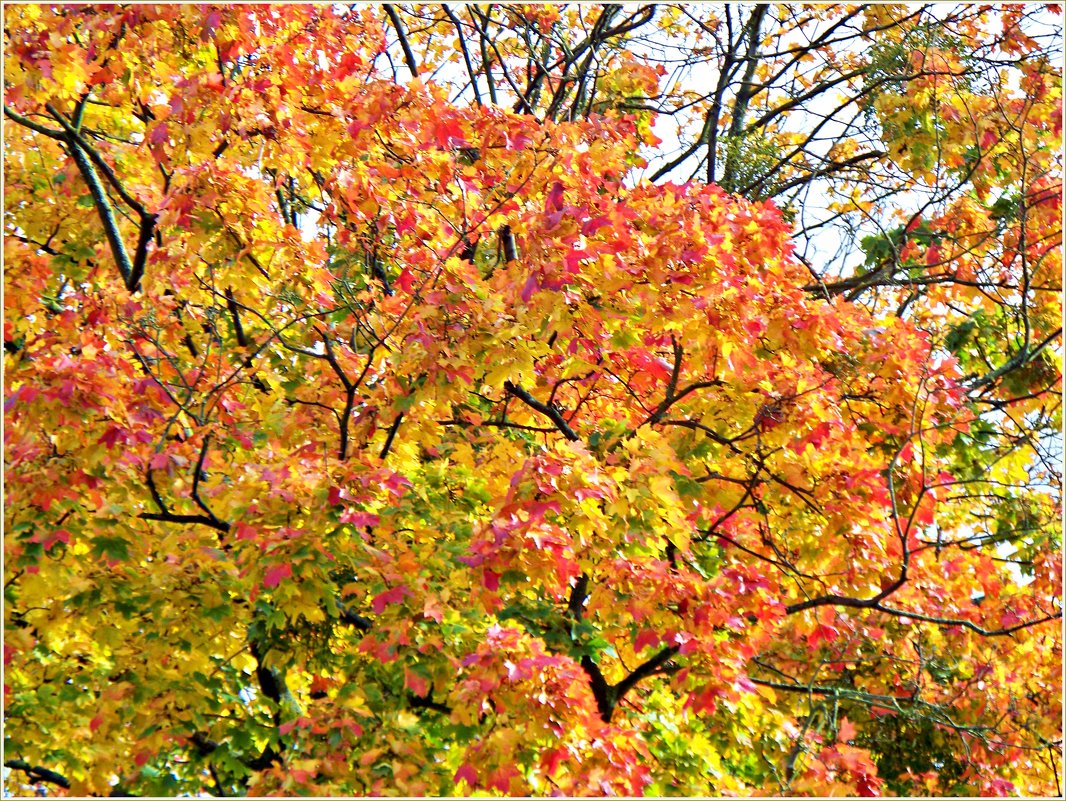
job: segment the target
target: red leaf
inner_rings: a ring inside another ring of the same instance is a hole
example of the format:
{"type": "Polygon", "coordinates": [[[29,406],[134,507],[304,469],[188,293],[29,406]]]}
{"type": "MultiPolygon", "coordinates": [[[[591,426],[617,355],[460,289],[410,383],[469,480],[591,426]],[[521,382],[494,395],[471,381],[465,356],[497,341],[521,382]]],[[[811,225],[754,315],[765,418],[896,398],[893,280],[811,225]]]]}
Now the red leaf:
{"type": "Polygon", "coordinates": [[[207,17],[202,27],[201,34],[201,40],[206,41],[210,39],[221,24],[221,14],[217,11],[212,11],[207,17]]]}
{"type": "Polygon", "coordinates": [[[538,287],[538,282],[535,274],[531,274],[527,280],[521,292],[521,300],[524,302],[528,302],[533,293],[538,287]]]}
{"type": "Polygon", "coordinates": [[[658,633],[653,629],[648,628],[642,630],[636,638],[634,645],[634,650],[638,653],[647,647],[658,645],[661,639],[658,633]]]}
{"type": "Polygon", "coordinates": [[[1012,795],[1017,792],[1014,784],[1009,780],[998,777],[988,780],[987,787],[996,795],[1003,796],[1012,795]]]}
{"type": "Polygon", "coordinates": [[[252,540],[256,538],[257,534],[255,529],[245,523],[239,522],[234,526],[233,531],[237,540],[252,540]]]}
{"type": "Polygon", "coordinates": [[[838,742],[848,742],[855,739],[857,732],[855,726],[846,717],[842,717],[839,724],[837,738],[838,742]]]}
{"type": "Polygon", "coordinates": [[[463,763],[454,775],[454,781],[457,785],[461,781],[466,781],[468,785],[472,788],[474,787],[477,779],[477,774],[474,768],[468,763],[463,763]]]}
{"type": "Polygon", "coordinates": [[[167,141],[168,137],[168,128],[166,124],[161,122],[153,127],[148,137],[149,144],[161,144],[167,141]]]}
{"type": "Polygon", "coordinates": [[[103,444],[110,448],[121,442],[125,443],[128,438],[125,431],[115,426],[110,426],[106,432],[98,438],[98,444],[103,444]]]}
{"type": "Polygon", "coordinates": [[[443,612],[440,606],[440,601],[435,595],[430,595],[426,597],[423,609],[423,614],[425,618],[434,620],[438,623],[442,622],[443,618],[443,612]]]}
{"type": "Polygon", "coordinates": [[[70,535],[68,531],[64,529],[57,529],[49,536],[44,540],[43,545],[44,550],[48,551],[58,542],[63,542],[64,544],[68,544],[70,540],[70,535]]]}
{"type": "Polygon", "coordinates": [[[717,708],[717,697],[721,694],[718,688],[711,685],[707,685],[700,691],[691,693],[686,704],[696,713],[706,712],[708,714],[714,714],[717,708]]]}
{"type": "Polygon", "coordinates": [[[564,748],[556,748],[546,753],[541,761],[541,767],[545,774],[551,776],[557,769],[559,764],[568,757],[568,751],[564,748]]]}
{"type": "Polygon", "coordinates": [[[591,236],[602,227],[610,225],[610,219],[605,216],[600,216],[586,221],[583,225],[581,231],[584,236],[591,236]]]}
{"type": "Polygon", "coordinates": [[[406,595],[410,594],[409,590],[403,585],[400,585],[381,593],[373,598],[372,605],[375,614],[380,614],[389,605],[401,602],[406,595]]]}
{"type": "Polygon", "coordinates": [[[509,764],[496,769],[491,775],[488,783],[490,788],[497,790],[501,793],[509,793],[510,781],[511,777],[517,775],[517,771],[515,767],[509,764]]]}
{"type": "Polygon", "coordinates": [[[766,323],[764,320],[757,318],[752,318],[745,321],[744,326],[745,330],[750,334],[755,337],[761,336],[767,328],[766,323]]]}
{"type": "Polygon", "coordinates": [[[1011,609],[1008,609],[1001,615],[1000,624],[1004,628],[1012,626],[1024,619],[1024,616],[1011,609]]]}
{"type": "Polygon", "coordinates": [[[367,526],[377,526],[381,519],[378,515],[361,511],[349,510],[340,515],[339,521],[343,523],[349,523],[361,528],[367,526]]]}
{"type": "Polygon", "coordinates": [[[545,213],[557,212],[562,210],[564,206],[564,201],[563,186],[560,181],[556,181],[546,198],[545,205],[545,213]]]}
{"type": "Polygon", "coordinates": [[[292,575],[292,566],[289,564],[281,564],[273,567],[267,570],[263,582],[265,588],[273,588],[277,586],[283,578],[286,578],[292,575]]]}
{"type": "Polygon", "coordinates": [[[631,362],[637,367],[646,371],[659,380],[669,380],[671,373],[671,367],[660,357],[655,356],[644,350],[637,349],[632,351],[630,355],[631,362]]]}
{"type": "Polygon", "coordinates": [[[457,118],[438,118],[433,121],[432,127],[433,135],[437,145],[443,149],[448,150],[459,147],[467,146],[466,137],[457,118]]]}
{"type": "Polygon", "coordinates": [[[506,147],[511,150],[523,150],[528,146],[531,141],[530,137],[524,133],[513,133],[508,131],[504,133],[506,147]]]}
{"type": "Polygon", "coordinates": [[[857,787],[860,797],[880,797],[880,786],[876,779],[865,774],[861,774],[858,778],[857,783],[857,787]]]}
{"type": "Polygon", "coordinates": [[[807,638],[807,644],[811,647],[815,647],[820,641],[831,642],[836,640],[839,634],[838,630],[830,625],[819,624],[807,638]]]}
{"type": "Polygon", "coordinates": [[[572,250],[564,257],[565,265],[568,272],[575,273],[580,272],[580,263],[582,259],[590,258],[590,254],[584,250],[572,250]]]}
{"type": "Polygon", "coordinates": [[[749,693],[757,693],[757,686],[746,676],[742,675],[737,678],[734,684],[734,688],[738,688],[749,693]]]}
{"type": "Polygon", "coordinates": [[[430,690],[430,685],[427,679],[410,669],[405,667],[404,676],[405,686],[411,690],[417,696],[423,698],[427,697],[430,690]]]}
{"type": "MultiPolygon", "coordinates": [[[[8,396],[4,406],[5,411],[10,411],[16,402],[22,403],[26,403],[30,402],[39,394],[37,390],[27,385],[26,384],[8,396]]],[[[9,338],[5,341],[11,341],[9,338]]]]}
{"type": "Polygon", "coordinates": [[[237,58],[240,54],[241,48],[239,40],[234,39],[226,42],[218,42],[217,46],[219,58],[224,62],[229,62],[237,58]]]}
{"type": "Polygon", "coordinates": [[[414,274],[406,266],[397,278],[395,282],[400,289],[407,294],[411,294],[414,286],[414,274]]]}
{"type": "Polygon", "coordinates": [[[806,439],[818,449],[826,437],[830,435],[832,431],[832,426],[827,422],[822,422],[813,429],[806,439]]]}

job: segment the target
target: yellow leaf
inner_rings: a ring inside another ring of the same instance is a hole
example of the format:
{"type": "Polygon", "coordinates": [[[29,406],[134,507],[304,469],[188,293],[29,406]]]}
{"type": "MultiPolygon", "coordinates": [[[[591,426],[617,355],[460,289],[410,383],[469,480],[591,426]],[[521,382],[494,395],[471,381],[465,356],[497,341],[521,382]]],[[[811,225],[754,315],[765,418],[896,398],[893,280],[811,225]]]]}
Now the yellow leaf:
{"type": "Polygon", "coordinates": [[[232,660],[231,664],[238,669],[245,673],[252,673],[256,668],[256,660],[249,654],[245,652],[239,654],[232,660]]]}

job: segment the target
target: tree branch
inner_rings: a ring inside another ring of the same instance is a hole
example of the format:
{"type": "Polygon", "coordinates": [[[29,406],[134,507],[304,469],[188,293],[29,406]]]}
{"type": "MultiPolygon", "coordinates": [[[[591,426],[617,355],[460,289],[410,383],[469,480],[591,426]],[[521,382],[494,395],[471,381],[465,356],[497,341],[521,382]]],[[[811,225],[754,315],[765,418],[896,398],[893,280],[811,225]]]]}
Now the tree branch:
{"type": "Polygon", "coordinates": [[[513,234],[509,225],[504,224],[498,232],[503,251],[504,264],[512,262],[517,258],[517,253],[513,234]]]}
{"type": "MultiPolygon", "coordinates": [[[[590,655],[586,654],[580,658],[580,665],[588,677],[590,685],[601,719],[605,722],[609,722],[612,715],[615,703],[611,687],[606,680],[598,666],[590,655]]],[[[575,623],[581,620],[583,614],[584,604],[588,596],[589,578],[587,574],[581,574],[577,579],[571,591],[567,606],[567,612],[575,623]]]]}
{"type": "Polygon", "coordinates": [[[419,73],[415,57],[406,36],[405,29],[393,4],[386,3],[384,7],[396,31],[408,67],[414,77],[418,77],[419,73]]]}
{"type": "Polygon", "coordinates": [[[418,696],[412,693],[408,693],[407,698],[409,705],[415,709],[430,709],[445,714],[451,714],[452,709],[449,705],[433,700],[432,693],[432,689],[427,696],[418,696]]]}
{"type": "Polygon", "coordinates": [[[572,429],[558,410],[537,400],[524,389],[507,380],[504,385],[505,391],[522,401],[535,410],[548,417],[569,441],[580,441],[580,437],[572,429]]]}
{"type": "Polygon", "coordinates": [[[749,102],[756,92],[754,82],[758,61],[757,55],[760,44],[760,31],[768,6],[760,5],[753,10],[746,27],[744,35],[747,39],[747,48],[744,58],[746,64],[740,87],[733,102],[732,115],[728,132],[730,147],[726,154],[721,184],[727,191],[736,191],[733,181],[738,154],[733,144],[743,132],[749,102]]]}
{"type": "Polygon", "coordinates": [[[397,416],[389,428],[386,440],[379,456],[382,461],[386,459],[390,451],[396,434],[404,417],[401,411],[397,416]]]}
{"type": "Polygon", "coordinates": [[[677,342],[676,338],[671,334],[674,361],[663,400],[647,419],[644,423],[654,423],[659,422],[674,400],[683,357],[683,346],[677,342]]]}
{"type": "Polygon", "coordinates": [[[591,690],[597,705],[597,709],[603,722],[610,722],[616,703],[616,699],[613,692],[613,688],[608,683],[596,663],[589,654],[581,656],[580,665],[588,677],[591,690]]]}
{"type": "MultiPolygon", "coordinates": [[[[199,515],[176,514],[169,511],[163,501],[154,481],[153,470],[149,468],[146,475],[146,482],[156,505],[160,513],[151,513],[145,512],[138,515],[139,519],[177,523],[201,524],[222,532],[228,532],[231,527],[228,522],[219,520],[213,516],[199,515]]],[[[197,472],[202,464],[202,457],[197,470],[197,472]]]]}
{"type": "Polygon", "coordinates": [[[79,125],[72,125],[65,118],[52,104],[48,103],[45,108],[60,124],[66,134],[65,138],[72,149],[79,148],[103,173],[105,177],[125,203],[138,214],[140,221],[138,240],[133,261],[126,278],[127,289],[131,292],[136,291],[143,276],[147,257],[147,249],[155,231],[158,215],[148,212],[144,205],[127,191],[110,166],[88,142],[79,134],[80,114],[84,106],[80,105],[76,115],[79,125]]]}
{"type": "Polygon", "coordinates": [[[587,574],[581,574],[577,579],[571,592],[567,607],[568,611],[575,620],[579,620],[583,613],[584,604],[588,596],[588,592],[589,578],[587,574]]]}
{"type": "MultiPolygon", "coordinates": [[[[636,668],[617,684],[613,685],[608,683],[595,660],[588,653],[582,656],[579,663],[589,679],[590,688],[594,697],[601,719],[605,722],[609,722],[619,701],[642,680],[652,675],[679,650],[677,646],[670,646],[663,649],[636,668]]],[[[589,576],[583,573],[576,581],[571,591],[566,610],[574,622],[581,621],[585,602],[588,597],[589,576]]]]}
{"type": "Polygon", "coordinates": [[[225,295],[227,300],[227,307],[230,313],[234,329],[234,334],[238,345],[243,348],[247,346],[248,342],[240,319],[238,306],[232,288],[230,287],[226,289],[225,295]]]}
{"type": "MultiPolygon", "coordinates": [[[[67,143],[69,151],[89,189],[117,265],[124,282],[129,289],[133,271],[133,265],[125,248],[111,204],[90,159],[76,142],[65,135],[63,139],[67,143]]],[[[66,122],[50,104],[46,108],[62,123],[66,122]]]]}
{"type": "Polygon", "coordinates": [[[372,629],[373,623],[370,619],[351,610],[338,602],[338,608],[340,612],[340,620],[343,622],[353,626],[364,633],[372,629]]]}
{"type": "Polygon", "coordinates": [[[4,762],[4,767],[24,772],[32,782],[37,782],[54,784],[65,789],[70,789],[70,782],[66,777],[56,772],[49,769],[37,766],[33,766],[23,760],[14,759],[16,760],[8,760],[4,762]]]}
{"type": "Polygon", "coordinates": [[[680,646],[669,646],[662,649],[636,668],[620,682],[614,686],[616,697],[616,704],[630,690],[643,679],[655,674],[660,667],[678,653],[680,646]]]}
{"type": "MultiPolygon", "coordinates": [[[[192,486],[191,491],[191,496],[194,501],[215,524],[222,525],[222,523],[219,519],[200,497],[199,492],[199,486],[203,472],[203,468],[210,440],[210,434],[207,434],[204,439],[196,466],[195,466],[192,486]]],[[[228,523],[225,528],[228,530],[228,523]]]]}
{"type": "Polygon", "coordinates": [[[441,8],[455,27],[457,38],[459,43],[463,58],[470,80],[475,100],[477,106],[482,106],[483,104],[478,85],[476,76],[467,47],[466,38],[463,33],[460,21],[449,8],[446,3],[442,3],[441,8]]]}
{"type": "Polygon", "coordinates": [[[64,138],[81,148],[101,171],[124,202],[142,217],[149,214],[144,206],[124,188],[121,182],[110,166],[99,154],[50,102],[45,107],[53,117],[60,123],[66,135],[64,138]]]}
{"type": "Polygon", "coordinates": [[[785,610],[787,614],[793,614],[810,609],[823,606],[833,606],[863,609],[867,609],[896,617],[905,617],[942,626],[968,628],[981,636],[990,637],[1006,636],[1023,629],[1062,618],[1062,612],[1020,623],[1012,626],[995,629],[986,629],[966,619],[950,618],[928,615],[922,613],[885,606],[880,603],[881,595],[868,599],[860,599],[836,595],[823,595],[787,606],[785,610]]]}
{"type": "Polygon", "coordinates": [[[1030,361],[1045,348],[1062,334],[1062,328],[1060,327],[1033,348],[1024,347],[1002,365],[986,375],[969,381],[969,387],[971,391],[985,387],[996,382],[1000,377],[1030,361]]]}
{"type": "MultiPolygon", "coordinates": [[[[281,704],[282,696],[285,691],[283,680],[264,662],[265,653],[257,640],[253,638],[249,643],[249,649],[256,662],[256,676],[262,695],[274,703],[273,717],[275,726],[281,725],[281,704]]],[[[253,771],[265,770],[275,763],[279,765],[283,762],[281,755],[272,745],[268,744],[257,758],[244,762],[253,771]]]]}
{"type": "Polygon", "coordinates": [[[205,525],[216,530],[224,532],[229,531],[231,525],[224,521],[213,521],[209,518],[203,515],[175,514],[167,512],[163,513],[141,513],[137,516],[140,519],[164,522],[198,524],[205,525]]]}
{"type": "Polygon", "coordinates": [[[52,129],[35,122],[19,114],[5,104],[3,108],[5,115],[20,125],[50,138],[56,139],[61,141],[65,139],[64,132],[61,130],[52,129]]]}

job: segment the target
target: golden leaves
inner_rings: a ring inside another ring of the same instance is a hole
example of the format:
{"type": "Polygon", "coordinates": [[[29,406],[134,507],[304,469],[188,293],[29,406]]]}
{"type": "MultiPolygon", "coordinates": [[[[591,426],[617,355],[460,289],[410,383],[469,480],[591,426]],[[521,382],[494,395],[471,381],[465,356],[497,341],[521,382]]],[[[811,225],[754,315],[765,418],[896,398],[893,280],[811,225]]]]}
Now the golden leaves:
{"type": "MultiPolygon", "coordinates": [[[[806,741],[795,788],[877,790],[868,755],[849,743],[873,731],[870,697],[848,694],[838,729],[815,716],[791,687],[851,675],[831,691],[887,695],[949,651],[966,683],[991,662],[1017,663],[959,623],[1019,622],[1052,597],[1059,564],[1034,545],[1034,589],[1014,588],[990,558],[944,542],[971,526],[950,471],[961,459],[1008,446],[984,443],[953,453],[958,436],[981,436],[960,398],[958,360],[989,346],[988,332],[964,337],[954,361],[928,312],[908,320],[812,289],[810,271],[791,255],[790,228],[772,203],[750,203],[710,186],[642,183],[632,170],[651,115],[623,105],[652,93],[659,76],[623,48],[600,65],[601,107],[558,124],[489,104],[463,105],[429,77],[398,86],[385,71],[378,11],[295,7],[81,10],[97,52],[49,32],[69,18],[41,7],[19,7],[10,101],[33,116],[51,79],[74,99],[106,70],[81,123],[119,184],[159,216],[140,292],[125,292],[103,261],[97,219],[58,142],[38,133],[10,137],[6,352],[12,729],[26,754],[47,756],[60,721],[71,731],[67,767],[80,790],[107,791],[113,765],[131,765],[135,789],[202,793],[207,764],[227,791],[454,792],[457,774],[471,791],[607,793],[780,790],[769,767],[745,763],[754,748],[776,767],[806,741]],[[903,616],[875,609],[868,600],[887,590],[903,616]],[[43,33],[53,73],[27,48],[43,33]],[[979,609],[968,595],[976,582],[989,598],[979,609]],[[49,695],[57,672],[77,683],[49,695]]],[[[916,65],[937,73],[875,101],[897,163],[925,178],[933,144],[953,171],[973,167],[989,191],[1019,176],[1025,147],[1048,172],[1058,90],[1043,72],[1025,78],[1034,100],[1022,107],[965,94],[953,56],[929,50],[916,65]],[[1010,127],[1021,113],[1037,116],[1046,134],[1010,127]]],[[[1048,174],[996,206],[974,195],[900,224],[899,269],[952,267],[958,277],[1011,268],[1011,248],[1025,254],[1041,287],[1054,283],[1055,183],[1048,174]],[[1039,223],[1047,241],[1025,244],[1020,218],[1039,223]]],[[[597,20],[601,8],[507,11],[518,31],[597,20]]],[[[453,57],[434,28],[446,18],[434,7],[410,34],[429,70],[453,57]]],[[[1004,450],[982,481],[1025,486],[1028,456],[1004,450]]],[[[1053,302],[1041,302],[1029,315],[1031,339],[1054,332],[1053,302]]],[[[842,213],[879,211],[855,185],[835,198],[842,213]]],[[[983,676],[1001,704],[1017,680],[996,669],[983,676]]],[[[972,291],[925,284],[930,309],[972,291]]],[[[1050,379],[1059,364],[1035,360],[1016,380],[1050,379]]],[[[900,9],[862,10],[867,25],[896,24],[900,9]]],[[[770,126],[767,145],[800,146],[800,134],[770,126]]],[[[827,158],[845,162],[866,152],[845,140],[827,158]]],[[[1031,655],[1037,634],[1020,630],[1010,643],[1031,655]]],[[[922,691],[947,707],[949,690],[932,681],[922,691]]],[[[961,704],[950,713],[981,727],[981,714],[961,704]]],[[[1001,424],[1003,441],[1025,441],[1024,428],[1001,424]]],[[[830,75],[820,61],[799,85],[830,75]]],[[[120,234],[137,243],[137,226],[120,220],[120,234]]],[[[836,20],[819,6],[797,14],[836,20]]]]}

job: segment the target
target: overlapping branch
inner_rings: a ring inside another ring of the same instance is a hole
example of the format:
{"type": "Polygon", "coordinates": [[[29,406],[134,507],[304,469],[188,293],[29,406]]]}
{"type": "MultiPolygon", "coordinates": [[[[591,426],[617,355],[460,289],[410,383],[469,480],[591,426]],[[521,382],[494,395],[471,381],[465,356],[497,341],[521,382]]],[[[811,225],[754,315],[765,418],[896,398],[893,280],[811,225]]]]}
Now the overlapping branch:
{"type": "Polygon", "coordinates": [[[534,398],[528,391],[510,381],[505,381],[504,388],[507,393],[517,398],[534,410],[548,417],[560,432],[570,441],[575,442],[581,440],[563,417],[558,409],[543,403],[534,398]]]}
{"type": "Polygon", "coordinates": [[[158,216],[148,211],[145,206],[127,191],[113,170],[90,143],[78,131],[84,102],[76,113],[77,124],[73,124],[51,103],[45,103],[46,110],[61,126],[60,131],[36,123],[4,105],[4,114],[17,123],[35,132],[64,143],[88,188],[95,207],[103,225],[105,235],[126,288],[131,292],[137,292],[145,269],[149,245],[154,234],[158,216]],[[124,242],[113,207],[97,169],[102,173],[122,201],[138,215],[140,222],[134,255],[131,260],[124,242]]]}

